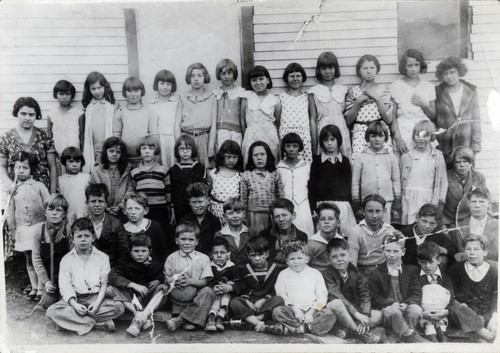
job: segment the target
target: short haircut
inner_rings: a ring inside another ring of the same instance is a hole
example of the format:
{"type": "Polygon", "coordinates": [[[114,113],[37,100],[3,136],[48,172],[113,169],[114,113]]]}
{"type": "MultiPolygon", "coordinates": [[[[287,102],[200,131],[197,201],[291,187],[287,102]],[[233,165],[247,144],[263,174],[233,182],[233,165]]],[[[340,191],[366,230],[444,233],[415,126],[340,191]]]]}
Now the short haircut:
{"type": "Polygon", "coordinates": [[[200,70],[203,72],[204,78],[204,83],[206,84],[210,83],[210,76],[207,69],[206,68],[202,63],[194,63],[190,65],[189,65],[186,71],[185,80],[185,81],[189,86],[191,83],[191,78],[192,72],[196,69],[200,70]]]}
{"type": "Polygon", "coordinates": [[[21,162],[28,161],[28,164],[30,168],[30,175],[32,175],[36,168],[38,164],[38,161],[34,155],[25,151],[21,151],[13,154],[11,161],[14,163],[18,161],[21,162]]]}
{"type": "Polygon", "coordinates": [[[468,71],[467,67],[460,58],[456,57],[448,57],[440,62],[437,66],[436,68],[436,72],[435,74],[438,79],[438,80],[442,81],[444,72],[453,68],[457,70],[460,78],[466,75],[468,71]]]}
{"type": "Polygon", "coordinates": [[[428,120],[422,120],[415,124],[415,125],[412,132],[412,139],[416,142],[415,137],[419,135],[421,132],[425,132],[426,135],[430,135],[431,139],[430,141],[432,142],[436,139],[435,132],[435,124],[428,120]]]}
{"type": "Polygon", "coordinates": [[[243,158],[242,151],[240,145],[236,142],[232,140],[227,140],[222,143],[215,157],[215,166],[217,171],[224,165],[225,155],[227,154],[238,155],[238,161],[234,169],[242,173],[243,169],[243,158]]]}
{"type": "Polygon", "coordinates": [[[335,138],[337,141],[338,147],[339,149],[342,145],[343,141],[341,133],[338,127],[335,125],[330,124],[325,126],[321,129],[319,139],[319,143],[321,148],[324,148],[324,143],[323,141],[327,138],[331,136],[335,138]]]}
{"type": "Polygon", "coordinates": [[[463,248],[465,248],[468,242],[478,241],[481,245],[481,247],[483,250],[487,250],[489,245],[489,241],[488,240],[485,236],[481,235],[468,235],[463,239],[462,244],[463,248]]]}
{"type": "Polygon", "coordinates": [[[274,210],[279,209],[285,209],[291,213],[292,214],[294,213],[294,209],[295,209],[293,202],[286,198],[278,198],[273,202],[271,203],[270,208],[269,206],[271,216],[275,215],[274,214],[274,210]]]}
{"type": "Polygon", "coordinates": [[[195,159],[198,155],[198,152],[196,144],[194,140],[190,135],[184,134],[177,138],[177,139],[174,146],[174,155],[179,163],[181,159],[178,150],[181,145],[185,145],[190,147],[191,149],[191,158],[195,159]]]}
{"type": "Polygon", "coordinates": [[[384,209],[386,205],[386,201],[381,195],[377,194],[370,194],[365,197],[362,202],[362,208],[364,209],[366,206],[368,202],[372,201],[377,202],[381,204],[384,209]]]}
{"type": "Polygon", "coordinates": [[[330,255],[331,251],[335,249],[340,249],[348,251],[350,250],[350,247],[347,241],[343,239],[337,238],[333,238],[335,239],[330,240],[326,247],[327,254],[330,255]]]}
{"type": "Polygon", "coordinates": [[[299,147],[299,152],[303,151],[304,147],[304,146],[303,142],[300,136],[296,133],[291,132],[285,135],[282,140],[281,145],[281,150],[284,155],[285,153],[285,144],[290,144],[297,143],[299,147]]]}
{"type": "Polygon", "coordinates": [[[146,195],[142,193],[138,193],[130,192],[128,194],[127,192],[123,200],[124,207],[126,207],[126,205],[127,201],[132,200],[136,202],[144,208],[147,208],[148,206],[148,201],[146,195]]]}
{"type": "Polygon", "coordinates": [[[227,211],[237,211],[235,212],[242,211],[246,211],[244,203],[238,198],[236,197],[231,197],[224,202],[223,207],[223,214],[227,211]]]}
{"type": "Polygon", "coordinates": [[[439,257],[441,253],[441,249],[440,246],[433,242],[429,241],[425,241],[424,243],[420,244],[417,248],[417,258],[418,260],[427,261],[431,261],[439,257]]]}
{"type": "Polygon", "coordinates": [[[400,73],[401,74],[405,76],[406,76],[406,67],[408,59],[409,58],[413,58],[419,62],[420,64],[420,73],[426,73],[427,69],[427,64],[425,60],[424,59],[423,54],[419,50],[413,49],[408,49],[402,56],[399,62],[398,69],[400,73]]]}
{"type": "Polygon", "coordinates": [[[401,247],[403,250],[405,246],[405,237],[403,233],[397,230],[396,230],[391,234],[387,235],[385,239],[383,241],[383,246],[394,243],[398,243],[401,247]]]}
{"type": "Polygon", "coordinates": [[[236,64],[230,59],[226,58],[221,60],[217,63],[215,72],[217,80],[221,80],[221,71],[226,68],[227,70],[232,72],[234,80],[236,81],[238,77],[238,70],[236,64]]]}
{"type": "Polygon", "coordinates": [[[71,225],[71,230],[72,234],[73,234],[78,231],[89,231],[94,237],[95,235],[95,231],[93,223],[91,219],[87,217],[77,218],[71,225]]]}
{"type": "Polygon", "coordinates": [[[57,99],[57,94],[60,92],[64,93],[69,92],[71,95],[71,99],[75,99],[74,98],[76,94],[76,90],[73,84],[70,82],[66,80],[58,80],[53,88],[53,98],[57,99]]]}
{"type": "Polygon", "coordinates": [[[418,218],[423,217],[435,217],[437,222],[439,218],[439,212],[437,206],[434,205],[429,203],[430,204],[425,204],[419,209],[418,214],[418,218]]]}
{"type": "Polygon", "coordinates": [[[44,205],[45,209],[56,209],[54,208],[61,207],[66,213],[69,207],[69,204],[65,197],[61,194],[59,193],[53,193],[55,194],[51,194],[44,202],[44,205]]]}
{"type": "Polygon", "coordinates": [[[124,142],[121,138],[117,137],[110,137],[105,140],[102,148],[101,155],[101,162],[103,169],[109,169],[110,165],[107,154],[107,150],[112,147],[117,146],[121,149],[121,156],[118,162],[118,169],[121,175],[123,174],[127,168],[128,164],[128,155],[127,148],[124,142]]]}
{"type": "Polygon", "coordinates": [[[139,234],[134,234],[130,236],[130,238],[128,242],[129,250],[132,250],[133,247],[148,247],[151,251],[152,247],[152,242],[149,236],[143,233],[137,233],[139,234]]]}
{"type": "Polygon", "coordinates": [[[253,171],[256,167],[254,161],[252,156],[253,156],[254,149],[258,147],[263,147],[266,153],[267,157],[267,162],[265,168],[268,172],[273,172],[277,169],[276,168],[275,158],[268,144],[262,141],[256,141],[249,147],[248,156],[248,161],[246,166],[246,170],[253,171]]]}
{"type": "Polygon", "coordinates": [[[87,187],[85,189],[85,195],[87,202],[91,196],[96,197],[104,197],[106,201],[107,202],[108,202],[109,196],[109,190],[106,184],[102,183],[89,183],[87,187]]]}
{"type": "Polygon", "coordinates": [[[470,201],[473,196],[484,199],[488,200],[488,203],[491,199],[490,193],[489,191],[486,187],[480,186],[479,186],[469,191],[469,192],[466,197],[470,201]]]}
{"type": "Polygon", "coordinates": [[[146,135],[141,138],[138,143],[136,148],[136,152],[140,155],[141,147],[143,146],[154,147],[155,149],[154,153],[155,155],[159,155],[161,150],[160,147],[160,143],[157,137],[153,135],[146,135]]]}
{"type": "Polygon", "coordinates": [[[336,78],[340,77],[340,68],[338,62],[338,60],[334,53],[330,51],[326,52],[324,52],[319,55],[317,61],[315,73],[316,79],[321,82],[323,81],[323,78],[321,74],[321,69],[324,68],[329,68],[333,67],[335,70],[334,78],[336,78]]]}
{"type": "Polygon", "coordinates": [[[144,85],[140,79],[135,77],[128,77],[124,82],[122,88],[122,96],[127,99],[126,92],[128,91],[137,90],[141,90],[141,97],[145,95],[146,91],[144,85]]]}
{"type": "Polygon", "coordinates": [[[288,65],[285,70],[282,77],[284,82],[288,83],[288,76],[292,73],[300,73],[302,76],[302,82],[306,82],[307,80],[307,75],[303,67],[299,63],[293,62],[288,65]]]}
{"type": "Polygon", "coordinates": [[[285,245],[283,251],[285,258],[288,258],[289,255],[294,252],[302,252],[304,255],[309,256],[309,252],[307,246],[303,241],[297,240],[298,241],[293,241],[286,244],[285,245]]]}
{"type": "Polygon", "coordinates": [[[209,197],[210,188],[209,185],[204,182],[199,181],[188,185],[186,189],[187,196],[188,200],[192,198],[205,197],[209,197]]]}
{"type": "Polygon", "coordinates": [[[177,88],[176,79],[174,75],[171,71],[167,70],[160,70],[155,76],[153,85],[153,89],[154,91],[158,91],[158,85],[159,81],[166,82],[168,82],[172,84],[171,92],[173,93],[176,92],[177,88]]]}
{"type": "Polygon", "coordinates": [[[461,146],[457,146],[453,151],[451,156],[452,158],[453,163],[454,162],[458,159],[464,159],[468,162],[473,165],[475,161],[475,156],[473,151],[469,147],[461,146]]]}
{"type": "Polygon", "coordinates": [[[186,233],[194,233],[197,239],[199,239],[199,235],[200,231],[199,227],[195,224],[189,221],[183,221],[185,222],[181,222],[176,226],[175,230],[176,238],[178,238],[181,234],[186,233]]]}
{"type": "Polygon", "coordinates": [[[358,61],[356,65],[356,75],[359,77],[361,77],[360,70],[362,66],[365,62],[374,62],[375,65],[377,69],[377,75],[380,71],[380,64],[377,58],[373,55],[369,54],[364,54],[366,55],[361,56],[358,61]]]}
{"type": "Polygon", "coordinates": [[[255,253],[257,254],[261,254],[267,251],[269,251],[269,243],[266,238],[265,238],[261,236],[256,236],[251,238],[250,238],[247,244],[247,254],[255,253]]]}
{"type": "Polygon", "coordinates": [[[85,159],[82,152],[79,148],[72,146],[71,146],[64,149],[61,155],[61,163],[62,165],[66,165],[67,160],[71,160],[80,161],[81,163],[81,167],[85,166],[85,159]]]}
{"type": "Polygon", "coordinates": [[[231,250],[229,242],[223,237],[221,236],[216,236],[211,243],[210,248],[210,252],[212,252],[214,247],[219,246],[224,246],[227,252],[230,252],[231,250]]]}
{"type": "Polygon", "coordinates": [[[14,104],[12,114],[16,118],[20,109],[26,106],[26,107],[31,108],[35,110],[35,116],[37,120],[41,119],[42,118],[41,109],[38,103],[34,98],[30,97],[19,97],[14,104]]]}
{"type": "Polygon", "coordinates": [[[335,214],[337,219],[338,220],[340,216],[340,212],[341,212],[337,205],[327,202],[322,202],[317,208],[317,213],[319,218],[321,216],[321,212],[325,210],[330,210],[334,211],[335,214]]]}
{"type": "Polygon", "coordinates": [[[389,131],[386,124],[381,121],[374,121],[369,124],[365,133],[365,139],[368,143],[371,135],[382,136],[386,137],[385,138],[386,143],[387,142],[389,137],[389,131]]]}
{"type": "Polygon", "coordinates": [[[272,79],[268,71],[264,66],[258,65],[257,65],[250,70],[247,76],[250,83],[253,78],[256,78],[264,76],[269,80],[269,82],[266,88],[270,90],[273,86],[272,79]]]}

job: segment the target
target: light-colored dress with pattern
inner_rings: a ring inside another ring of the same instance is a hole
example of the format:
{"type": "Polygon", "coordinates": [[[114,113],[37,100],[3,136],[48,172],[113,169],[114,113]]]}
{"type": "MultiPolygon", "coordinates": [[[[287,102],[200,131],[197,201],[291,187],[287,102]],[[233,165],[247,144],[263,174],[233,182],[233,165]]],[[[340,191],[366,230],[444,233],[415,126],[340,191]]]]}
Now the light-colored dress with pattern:
{"type": "MultiPolygon", "coordinates": [[[[356,155],[362,153],[368,144],[365,138],[365,134],[369,124],[372,122],[379,120],[387,127],[387,131],[390,136],[390,130],[382,119],[379,112],[377,104],[374,100],[370,98],[362,104],[358,112],[357,117],[351,129],[353,159],[355,159],[356,155]]],[[[346,113],[351,109],[357,98],[363,94],[363,92],[360,85],[354,85],[348,92],[346,99],[346,113]]],[[[389,91],[387,86],[383,85],[378,85],[377,89],[385,105],[387,114],[388,114],[391,106],[389,91]]],[[[389,139],[385,145],[392,152],[392,141],[389,135],[389,139]]]]}
{"type": "Polygon", "coordinates": [[[158,117],[158,121],[157,132],[160,144],[161,154],[161,163],[168,169],[172,167],[176,162],[174,152],[175,138],[174,134],[176,113],[178,104],[178,96],[173,95],[166,101],[160,101],[157,99],[151,102],[150,106],[155,112],[158,117]]]}
{"type": "Polygon", "coordinates": [[[232,197],[240,198],[240,189],[241,173],[236,171],[233,176],[229,177],[222,176],[220,172],[214,169],[209,172],[212,180],[212,188],[210,196],[210,210],[221,222],[221,224],[225,224],[223,210],[223,205],[225,201],[232,197]]]}
{"type": "Polygon", "coordinates": [[[309,113],[309,108],[308,93],[303,93],[298,96],[292,96],[285,92],[283,92],[278,95],[281,105],[281,115],[279,131],[280,141],[287,133],[297,133],[301,138],[305,147],[300,154],[301,159],[302,159],[309,163],[312,163],[312,152],[311,137],[309,113]]]}
{"type": "MultiPolygon", "coordinates": [[[[422,79],[414,88],[401,79],[399,79],[391,84],[389,88],[391,95],[398,105],[397,114],[397,121],[399,130],[401,137],[409,149],[413,148],[415,145],[411,135],[415,124],[422,120],[429,120],[420,106],[415,105],[411,101],[412,95],[418,95],[428,102],[435,101],[436,97],[435,90],[435,86],[431,83],[422,79]]],[[[431,145],[436,146],[437,142],[431,145]]]]}
{"type": "Polygon", "coordinates": [[[246,165],[248,158],[249,147],[256,141],[262,141],[268,144],[276,160],[278,160],[279,152],[279,139],[277,129],[275,125],[276,120],[274,114],[278,99],[275,95],[269,94],[261,101],[258,95],[254,92],[249,92],[247,94],[246,125],[247,125],[242,145],[242,151],[246,165]]]}
{"type": "Polygon", "coordinates": [[[308,93],[313,94],[317,112],[317,133],[319,139],[320,131],[324,126],[332,124],[338,127],[341,133],[343,141],[340,149],[341,153],[350,159],[352,155],[350,133],[343,114],[345,105],[345,100],[347,89],[344,85],[337,83],[330,88],[329,88],[321,84],[317,84],[309,89],[308,93]]]}

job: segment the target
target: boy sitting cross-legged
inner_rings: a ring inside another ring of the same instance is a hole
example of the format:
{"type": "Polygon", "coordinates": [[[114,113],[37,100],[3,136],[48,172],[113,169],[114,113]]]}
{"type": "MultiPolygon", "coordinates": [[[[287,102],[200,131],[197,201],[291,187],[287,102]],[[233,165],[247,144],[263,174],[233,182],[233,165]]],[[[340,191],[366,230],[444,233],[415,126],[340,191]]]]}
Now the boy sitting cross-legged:
{"type": "Polygon", "coordinates": [[[123,303],[126,309],[134,314],[134,318],[127,332],[135,337],[140,333],[141,329],[145,330],[152,326],[152,322],[149,316],[154,310],[162,304],[162,301],[151,300],[158,291],[167,289],[163,282],[163,270],[162,265],[155,259],[151,257],[152,247],[151,239],[146,234],[132,235],[129,241],[129,254],[125,255],[109,273],[109,284],[108,291],[114,295],[114,299],[123,303]],[[141,305],[148,305],[143,309],[133,304],[133,298],[134,294],[141,305]]]}
{"type": "Polygon", "coordinates": [[[282,334],[284,328],[280,325],[266,325],[264,321],[270,319],[274,308],[284,304],[282,297],[276,296],[274,287],[278,276],[282,269],[272,262],[268,261],[269,253],[269,242],[264,238],[259,236],[250,239],[247,245],[248,255],[248,264],[238,267],[240,280],[233,285],[234,292],[237,296],[231,299],[229,304],[232,314],[232,318],[238,320],[242,320],[254,327],[256,331],[278,334],[282,334]]]}
{"type": "Polygon", "coordinates": [[[169,292],[169,298],[172,302],[172,314],[177,316],[167,321],[167,326],[169,331],[174,331],[180,327],[187,331],[194,330],[198,327],[204,327],[212,304],[215,298],[215,294],[211,288],[207,287],[207,283],[213,276],[209,256],[195,250],[199,240],[200,230],[196,225],[188,221],[179,223],[176,228],[176,242],[179,247],[179,250],[169,255],[164,265],[164,272],[167,283],[175,287],[169,292]]]}
{"type": "Polygon", "coordinates": [[[329,256],[331,266],[326,269],[323,274],[328,291],[328,303],[327,307],[335,313],[336,319],[342,328],[338,330],[339,336],[345,336],[344,327],[354,337],[365,343],[369,343],[374,344],[379,342],[384,334],[379,335],[369,332],[371,328],[381,325],[383,317],[380,311],[371,309],[371,296],[367,281],[363,273],[354,266],[351,261],[351,251],[348,242],[342,239],[332,239],[327,246],[327,252],[329,256]]]}
{"type": "Polygon", "coordinates": [[[300,334],[307,330],[318,335],[323,335],[331,330],[335,322],[335,317],[333,313],[326,305],[328,292],[325,285],[324,279],[319,271],[306,265],[309,260],[307,246],[301,241],[288,243],[284,250],[288,267],[279,274],[275,286],[277,296],[283,298],[284,304],[273,309],[273,320],[283,325],[284,328],[283,333],[300,334]]]}
{"type": "Polygon", "coordinates": [[[50,306],[47,310],[46,316],[55,322],[59,327],[76,332],[80,335],[86,334],[94,328],[109,331],[114,331],[115,327],[112,319],[122,315],[124,311],[124,307],[122,303],[105,298],[108,281],[108,274],[110,270],[110,265],[108,256],[97,249],[92,245],[95,239],[94,226],[89,218],[80,218],[73,223],[71,229],[73,236],[74,248],[62,258],[60,265],[59,280],[59,286],[62,300],[50,306]]]}
{"type": "Polygon", "coordinates": [[[210,310],[207,323],[205,327],[205,331],[224,331],[224,327],[223,323],[228,310],[228,305],[231,298],[231,292],[233,292],[233,285],[239,278],[239,273],[237,268],[230,258],[231,254],[229,241],[222,237],[215,237],[212,244],[210,256],[212,260],[210,263],[214,275],[213,279],[209,281],[208,285],[213,288],[215,295],[215,299],[210,310]]]}
{"type": "Polygon", "coordinates": [[[418,268],[415,266],[402,264],[401,258],[404,254],[404,240],[401,232],[395,230],[394,234],[388,235],[383,243],[384,253],[386,260],[385,264],[380,265],[370,272],[369,278],[369,286],[372,298],[372,305],[375,310],[381,310],[383,314],[383,321],[384,327],[392,330],[399,338],[402,342],[409,343],[416,343],[429,342],[416,332],[416,327],[422,318],[422,310],[419,305],[422,297],[422,290],[418,281],[418,268]]]}

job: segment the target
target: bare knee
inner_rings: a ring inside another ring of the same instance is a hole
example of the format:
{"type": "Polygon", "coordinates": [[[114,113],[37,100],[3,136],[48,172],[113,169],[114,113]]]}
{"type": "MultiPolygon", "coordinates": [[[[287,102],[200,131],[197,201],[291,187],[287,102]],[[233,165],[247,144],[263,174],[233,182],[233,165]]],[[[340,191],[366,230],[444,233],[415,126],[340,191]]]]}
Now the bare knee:
{"type": "Polygon", "coordinates": [[[340,299],[334,299],[327,304],[327,308],[333,311],[334,312],[340,310],[342,310],[344,307],[344,305],[340,299]]]}

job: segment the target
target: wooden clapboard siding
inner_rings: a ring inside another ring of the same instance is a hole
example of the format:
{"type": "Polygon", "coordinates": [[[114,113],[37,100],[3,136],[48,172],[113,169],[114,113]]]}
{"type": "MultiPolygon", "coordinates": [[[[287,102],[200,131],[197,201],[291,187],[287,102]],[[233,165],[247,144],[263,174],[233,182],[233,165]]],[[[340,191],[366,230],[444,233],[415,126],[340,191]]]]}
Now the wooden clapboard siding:
{"type": "MultiPolygon", "coordinates": [[[[303,35],[299,39],[298,34],[306,22],[319,14],[318,5],[320,1],[289,1],[285,9],[281,1],[254,5],[254,59],[256,65],[263,65],[269,69],[273,82],[273,92],[278,92],[287,87],[281,78],[285,67],[291,62],[298,62],[303,66],[308,77],[303,87],[307,88],[317,83],[315,77],[315,66],[318,55],[323,51],[332,50],[337,56],[340,64],[341,76],[338,81],[347,85],[360,83],[355,73],[355,64],[361,55],[369,53],[377,56],[382,67],[377,82],[389,84],[400,77],[398,70],[397,1],[384,2],[383,1],[326,1],[319,16],[305,28],[303,35]]],[[[487,98],[493,86],[492,72],[500,72],[500,3],[493,1],[471,0],[469,4],[472,12],[472,25],[470,31],[470,39],[472,58],[465,61],[469,71],[465,78],[477,86],[482,119],[483,143],[483,150],[477,157],[477,168],[487,176],[488,186],[493,192],[495,200],[498,201],[499,160],[498,133],[493,131],[487,113],[486,104],[487,98]]],[[[424,77],[433,83],[438,84],[435,74],[438,61],[430,61],[428,71],[424,77]]]]}
{"type": "Polygon", "coordinates": [[[126,33],[123,7],[106,5],[91,6],[87,4],[55,5],[46,4],[40,5],[21,6],[2,4],[0,11],[0,74],[0,134],[15,126],[17,121],[11,115],[13,103],[21,96],[33,96],[39,103],[42,110],[43,120],[35,122],[38,127],[46,128],[45,119],[48,111],[57,104],[52,95],[53,86],[59,79],[65,79],[73,83],[77,91],[73,105],[81,106],[83,86],[87,74],[94,70],[104,74],[110,83],[117,99],[121,99],[121,89],[123,81],[128,75],[128,59],[126,33]]]}

